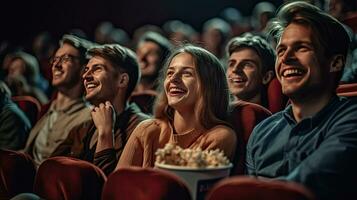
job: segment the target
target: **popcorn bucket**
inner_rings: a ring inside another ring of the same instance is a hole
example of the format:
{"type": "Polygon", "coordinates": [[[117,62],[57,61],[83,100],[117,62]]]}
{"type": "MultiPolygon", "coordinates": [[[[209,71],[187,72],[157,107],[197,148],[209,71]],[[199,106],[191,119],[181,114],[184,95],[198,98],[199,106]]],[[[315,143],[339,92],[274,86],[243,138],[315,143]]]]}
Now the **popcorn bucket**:
{"type": "Polygon", "coordinates": [[[187,185],[190,191],[193,200],[204,200],[205,196],[209,189],[211,189],[214,184],[218,181],[224,178],[229,176],[232,166],[231,162],[229,165],[220,167],[196,168],[190,167],[186,167],[156,163],[155,162],[155,167],[161,169],[168,171],[175,174],[181,178],[187,185]]]}

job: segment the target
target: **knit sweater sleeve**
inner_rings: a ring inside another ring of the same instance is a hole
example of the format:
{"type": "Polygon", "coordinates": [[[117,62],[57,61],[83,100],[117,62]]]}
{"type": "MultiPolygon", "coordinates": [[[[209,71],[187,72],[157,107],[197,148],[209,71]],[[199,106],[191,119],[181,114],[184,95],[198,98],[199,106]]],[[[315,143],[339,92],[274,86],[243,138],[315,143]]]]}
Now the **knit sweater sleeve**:
{"type": "Polygon", "coordinates": [[[233,130],[232,129],[227,127],[228,126],[219,125],[210,130],[206,135],[205,144],[203,145],[203,149],[210,149],[215,150],[213,149],[218,149],[222,150],[227,157],[232,161],[233,160],[236,147],[236,136],[233,130]]]}
{"type": "Polygon", "coordinates": [[[150,119],[142,122],[135,128],[126,145],[125,146],[122,154],[117,165],[116,170],[118,167],[133,166],[143,166],[143,162],[145,154],[149,154],[153,152],[147,152],[144,148],[145,143],[150,143],[150,141],[146,141],[147,137],[148,134],[153,131],[153,126],[155,126],[154,121],[150,119]]]}
{"type": "Polygon", "coordinates": [[[117,162],[116,152],[114,148],[109,148],[111,149],[106,149],[94,154],[94,158],[93,163],[100,168],[101,168],[104,173],[108,176],[114,169],[117,162]]]}

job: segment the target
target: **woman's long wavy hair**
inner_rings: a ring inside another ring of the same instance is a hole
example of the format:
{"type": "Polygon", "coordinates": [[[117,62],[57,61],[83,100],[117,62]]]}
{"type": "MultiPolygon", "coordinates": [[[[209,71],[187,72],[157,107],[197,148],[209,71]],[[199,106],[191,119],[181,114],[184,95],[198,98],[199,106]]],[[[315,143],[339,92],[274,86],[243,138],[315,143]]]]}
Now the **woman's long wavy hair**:
{"type": "Polygon", "coordinates": [[[173,58],[180,53],[188,53],[193,57],[199,81],[199,99],[197,99],[194,112],[197,120],[204,129],[209,129],[219,124],[223,124],[227,125],[226,121],[229,103],[229,92],[224,69],[219,60],[210,52],[200,47],[185,44],[184,46],[180,47],[171,53],[160,73],[160,88],[161,90],[154,107],[154,115],[156,118],[168,121],[172,121],[174,116],[174,109],[168,105],[168,100],[164,88],[164,82],[167,70],[173,58]]]}

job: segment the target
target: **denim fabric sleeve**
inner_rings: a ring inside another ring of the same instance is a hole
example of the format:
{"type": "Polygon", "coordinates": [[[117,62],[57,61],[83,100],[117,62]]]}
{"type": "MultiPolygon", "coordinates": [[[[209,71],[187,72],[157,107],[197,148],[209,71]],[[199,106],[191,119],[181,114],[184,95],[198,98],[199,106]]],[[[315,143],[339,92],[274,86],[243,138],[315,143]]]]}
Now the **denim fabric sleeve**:
{"type": "Polygon", "coordinates": [[[254,163],[254,158],[253,154],[252,149],[254,142],[254,137],[256,130],[257,129],[254,129],[248,141],[246,148],[246,163],[245,161],[246,167],[246,174],[251,175],[256,175],[256,171],[254,163]]]}
{"type": "Polygon", "coordinates": [[[285,179],[298,182],[303,184],[312,190],[316,194],[319,199],[345,199],[343,197],[356,196],[357,191],[355,188],[355,180],[357,180],[357,105],[349,105],[349,108],[338,113],[336,117],[330,122],[328,126],[322,128],[326,129],[325,135],[322,139],[321,145],[310,155],[285,177],[285,179]]]}

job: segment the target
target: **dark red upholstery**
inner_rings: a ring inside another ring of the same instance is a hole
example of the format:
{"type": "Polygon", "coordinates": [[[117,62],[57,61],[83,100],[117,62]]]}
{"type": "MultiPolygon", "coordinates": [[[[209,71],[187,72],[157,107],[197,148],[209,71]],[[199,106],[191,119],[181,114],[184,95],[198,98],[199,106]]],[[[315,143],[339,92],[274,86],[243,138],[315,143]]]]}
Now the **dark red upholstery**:
{"type": "Polygon", "coordinates": [[[103,190],[103,194],[102,199],[105,200],[189,200],[191,197],[188,189],[184,183],[180,179],[174,175],[167,172],[151,168],[128,167],[130,168],[121,168],[116,171],[109,176],[103,190]]]}
{"type": "Polygon", "coordinates": [[[280,83],[277,78],[274,78],[269,84],[267,91],[268,105],[268,109],[273,113],[279,112],[279,111],[283,110],[286,106],[288,99],[282,92],[281,84],[280,83]]]}
{"type": "Polygon", "coordinates": [[[133,93],[130,98],[129,101],[137,104],[144,113],[148,114],[152,114],[153,112],[153,106],[157,96],[158,96],[157,92],[152,90],[148,90],[143,92],[137,93],[133,93]]]}
{"type": "Polygon", "coordinates": [[[357,95],[357,91],[353,92],[349,92],[343,93],[338,93],[338,96],[349,97],[356,97],[357,95]]]}
{"type": "Polygon", "coordinates": [[[29,119],[32,125],[34,125],[37,121],[39,117],[41,110],[41,103],[35,98],[31,96],[13,96],[12,99],[26,115],[29,119]]]}
{"type": "Polygon", "coordinates": [[[348,84],[340,84],[336,90],[338,96],[344,96],[348,97],[357,96],[357,83],[352,83],[348,84]]]}
{"type": "Polygon", "coordinates": [[[46,160],[39,167],[36,177],[34,187],[34,192],[40,197],[45,199],[58,200],[62,199],[69,200],[77,200],[82,199],[91,200],[100,199],[103,185],[106,180],[106,177],[100,169],[91,163],[73,158],[65,157],[54,157],[46,160]]]}
{"type": "Polygon", "coordinates": [[[263,180],[245,176],[237,176],[235,177],[227,178],[216,184],[207,197],[206,200],[237,200],[235,199],[244,200],[312,200],[315,198],[313,196],[306,188],[299,184],[291,182],[280,181],[276,180],[263,180]]]}
{"type": "Polygon", "coordinates": [[[355,13],[351,14],[348,16],[343,20],[341,21],[352,29],[354,33],[357,33],[357,12],[353,12],[355,13]]]}
{"type": "Polygon", "coordinates": [[[234,166],[231,172],[234,175],[243,174],[245,170],[245,165],[244,163],[246,151],[246,145],[252,131],[256,125],[267,117],[271,116],[271,112],[265,108],[259,105],[242,101],[238,101],[231,105],[232,109],[229,115],[229,121],[232,125],[237,135],[237,146],[234,160],[233,162],[234,166]]]}
{"type": "Polygon", "coordinates": [[[9,199],[16,195],[20,193],[29,192],[33,192],[33,185],[35,177],[36,169],[34,164],[32,160],[29,155],[15,151],[7,150],[0,149],[0,199],[9,199]]]}

